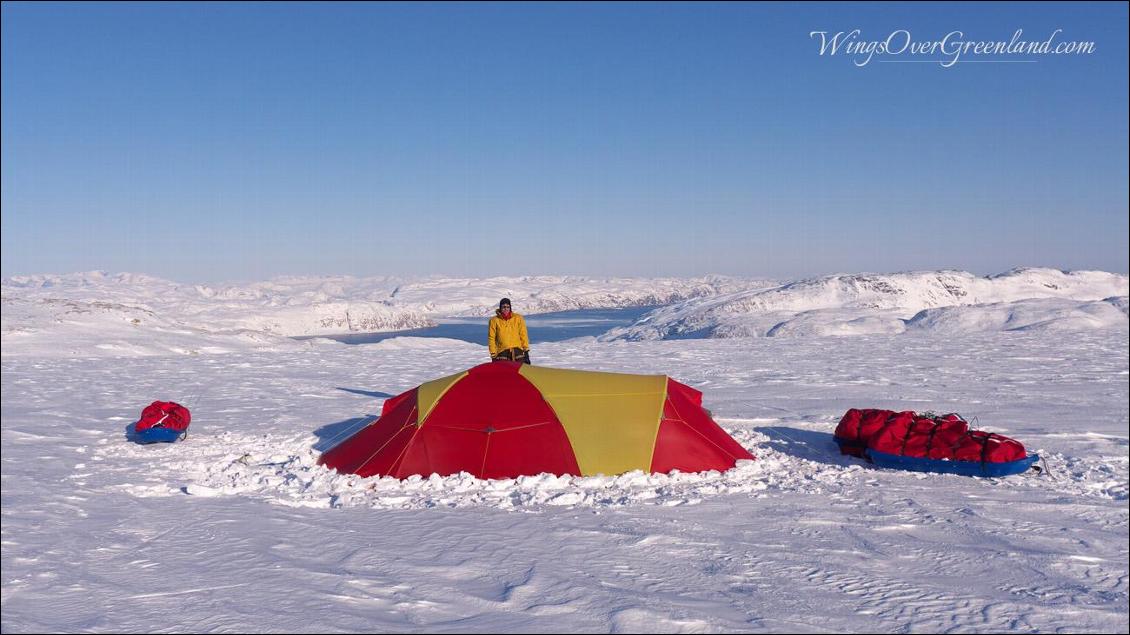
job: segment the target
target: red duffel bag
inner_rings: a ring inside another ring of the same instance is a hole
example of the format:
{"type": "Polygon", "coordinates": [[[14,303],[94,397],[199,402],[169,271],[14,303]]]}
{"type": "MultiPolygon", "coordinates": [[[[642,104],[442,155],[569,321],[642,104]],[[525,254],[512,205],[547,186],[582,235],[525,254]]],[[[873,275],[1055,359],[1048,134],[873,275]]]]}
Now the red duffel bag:
{"type": "Polygon", "coordinates": [[[862,458],[869,439],[882,428],[890,416],[894,415],[895,411],[878,409],[853,409],[848,410],[841,420],[835,431],[835,439],[839,445],[842,453],[862,458]]]}
{"type": "Polygon", "coordinates": [[[880,428],[877,432],[867,439],[867,448],[893,454],[902,454],[904,446],[916,423],[918,416],[911,410],[892,414],[880,428]]]}
{"type": "Polygon", "coordinates": [[[154,401],[142,411],[142,415],[135,428],[138,433],[152,428],[165,428],[178,431],[187,430],[191,421],[191,415],[187,408],[175,402],[154,401]]]}
{"type": "Polygon", "coordinates": [[[970,431],[960,440],[953,457],[956,460],[996,463],[1013,461],[1025,458],[1026,450],[1020,442],[1002,435],[980,431],[970,431]]]}
{"type": "Polygon", "coordinates": [[[966,435],[969,429],[966,421],[956,414],[950,414],[936,420],[937,424],[933,431],[933,435],[926,456],[931,459],[950,460],[954,458],[955,451],[961,441],[966,435]]]}

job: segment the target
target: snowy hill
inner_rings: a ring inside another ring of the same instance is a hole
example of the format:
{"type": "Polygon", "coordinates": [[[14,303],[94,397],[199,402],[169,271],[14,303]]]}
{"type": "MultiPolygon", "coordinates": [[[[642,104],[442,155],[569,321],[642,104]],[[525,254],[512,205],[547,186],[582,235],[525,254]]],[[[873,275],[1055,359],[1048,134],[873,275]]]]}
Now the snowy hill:
{"type": "Polygon", "coordinates": [[[1051,269],[1019,269],[988,278],[957,271],[838,275],[779,284],[771,281],[719,277],[642,279],[545,276],[485,278],[287,277],[240,285],[186,285],[141,274],[92,272],[64,275],[19,276],[5,279],[1,287],[3,355],[132,355],[215,352],[243,349],[286,349],[297,345],[289,337],[362,332],[386,332],[433,326],[438,317],[490,315],[499,297],[511,297],[518,311],[528,314],[581,309],[663,305],[631,326],[611,330],[602,341],[773,336],[818,336],[936,332],[948,334],[989,330],[1126,328],[1128,276],[1096,271],[1065,272],[1051,269]]]}
{"type": "Polygon", "coordinates": [[[146,306],[114,302],[44,298],[33,300],[3,297],[3,356],[72,357],[219,353],[243,350],[285,350],[325,344],[312,342],[300,342],[259,330],[234,328],[219,330],[190,325],[182,321],[170,319],[146,306]]]}
{"type": "Polygon", "coordinates": [[[598,279],[568,276],[533,276],[520,278],[504,277],[481,279],[451,279],[435,278],[401,285],[391,295],[399,303],[419,307],[431,314],[451,316],[491,316],[501,297],[510,297],[516,310],[524,315],[593,308],[611,308],[664,305],[695,298],[704,298],[737,291],[762,282],[717,276],[698,278],[610,278],[598,279]]]}
{"type": "Polygon", "coordinates": [[[3,323],[0,329],[5,355],[71,356],[219,352],[244,349],[292,348],[297,344],[286,336],[363,330],[391,330],[432,325],[426,316],[378,302],[343,302],[323,301],[329,295],[303,287],[265,284],[216,290],[197,285],[183,285],[146,275],[90,272],[59,276],[30,276],[5,279],[2,286],[3,323]]]}
{"type": "Polygon", "coordinates": [[[1123,327],[1127,325],[1127,295],[1096,301],[1081,301],[1062,299],[1039,299],[968,306],[935,308],[922,311],[906,322],[907,328],[925,330],[943,334],[966,333],[980,331],[1059,330],[1123,327]]]}
{"type": "Polygon", "coordinates": [[[242,285],[185,285],[141,274],[109,274],[97,271],[65,275],[16,276],[3,280],[2,291],[4,355],[130,355],[294,346],[289,337],[347,333],[395,331],[433,326],[435,317],[489,315],[503,295],[511,297],[517,310],[531,314],[573,309],[648,306],[674,302],[747,288],[751,281],[719,277],[691,279],[592,278],[553,276],[476,279],[418,278],[287,277],[242,285]]]}
{"type": "Polygon", "coordinates": [[[284,278],[245,285],[231,285],[215,288],[203,285],[185,285],[145,275],[123,273],[111,276],[101,271],[80,274],[14,277],[3,280],[3,301],[18,299],[50,305],[60,300],[113,302],[139,307],[167,320],[208,331],[252,330],[286,336],[346,332],[352,330],[394,330],[430,326],[433,322],[413,307],[394,307],[387,297],[398,281],[387,278],[355,280],[347,278],[284,278]]]}
{"type": "Polygon", "coordinates": [[[215,352],[243,349],[286,349],[297,345],[289,337],[347,333],[394,331],[434,326],[436,317],[490,315],[499,297],[511,297],[518,311],[528,314],[580,309],[664,305],[628,327],[611,330],[602,341],[767,336],[817,336],[1034,329],[1126,328],[1128,276],[1095,271],[1067,272],[1050,269],[1019,269],[988,278],[955,271],[830,276],[786,283],[722,277],[641,279],[546,276],[485,278],[289,277],[239,285],[186,285],[141,274],[92,272],[64,275],[19,276],[5,279],[1,287],[3,355],[132,355],[215,352]]]}
{"type": "Polygon", "coordinates": [[[1059,270],[1027,268],[988,277],[954,271],[883,274],[835,275],[687,301],[651,312],[631,326],[613,330],[603,340],[648,340],[696,337],[722,337],[885,334],[937,329],[1006,330],[1042,324],[1041,328],[1100,327],[1126,325],[1127,275],[1093,271],[1064,272],[1059,270]],[[917,316],[921,312],[944,307],[948,311],[917,316]]]}

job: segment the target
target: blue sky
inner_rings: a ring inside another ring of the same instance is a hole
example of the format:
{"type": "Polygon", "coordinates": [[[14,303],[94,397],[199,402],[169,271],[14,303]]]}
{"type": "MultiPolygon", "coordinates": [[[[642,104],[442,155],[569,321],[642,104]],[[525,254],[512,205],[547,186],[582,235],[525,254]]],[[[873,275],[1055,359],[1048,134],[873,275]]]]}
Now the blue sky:
{"type": "Polygon", "coordinates": [[[285,274],[421,274],[742,275],[788,277],[841,272],[954,268],[989,274],[1022,265],[1128,271],[1128,93],[1127,4],[798,5],[476,4],[3,4],[2,275],[89,270],[137,271],[184,281],[250,280],[285,274]],[[932,41],[960,29],[968,40],[1008,40],[1018,28],[1029,40],[1094,41],[1093,55],[1020,57],[1032,62],[935,64],[874,62],[859,68],[848,55],[822,56],[811,32],[856,30],[871,41],[905,28],[915,40],[932,41]]]}

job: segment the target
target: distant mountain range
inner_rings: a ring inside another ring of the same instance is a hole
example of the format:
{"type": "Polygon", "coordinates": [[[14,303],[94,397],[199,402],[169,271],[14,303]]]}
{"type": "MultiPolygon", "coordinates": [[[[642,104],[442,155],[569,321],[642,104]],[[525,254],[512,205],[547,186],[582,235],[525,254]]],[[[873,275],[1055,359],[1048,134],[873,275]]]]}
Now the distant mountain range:
{"type": "Polygon", "coordinates": [[[607,332],[600,340],[647,340],[714,337],[811,336],[927,332],[952,334],[990,330],[1102,328],[1126,328],[1128,281],[1126,274],[1026,268],[984,278],[962,271],[835,275],[788,282],[715,276],[696,278],[602,278],[546,276],[484,278],[292,277],[241,285],[213,286],[182,284],[141,274],[96,272],[10,277],[1,283],[3,355],[70,356],[221,352],[234,349],[330,345],[322,341],[295,342],[288,337],[403,330],[432,326],[440,316],[490,316],[501,297],[510,297],[517,311],[528,314],[599,308],[659,306],[632,325],[607,332]]]}
{"type": "Polygon", "coordinates": [[[698,337],[735,337],[868,334],[926,330],[953,332],[1034,328],[1103,327],[1127,323],[1126,300],[1130,283],[1126,275],[1095,271],[1068,272],[1044,268],[1024,268],[985,278],[963,271],[939,271],[880,274],[832,275],[689,300],[656,310],[642,317],[636,324],[610,331],[602,340],[647,340],[698,337]]]}

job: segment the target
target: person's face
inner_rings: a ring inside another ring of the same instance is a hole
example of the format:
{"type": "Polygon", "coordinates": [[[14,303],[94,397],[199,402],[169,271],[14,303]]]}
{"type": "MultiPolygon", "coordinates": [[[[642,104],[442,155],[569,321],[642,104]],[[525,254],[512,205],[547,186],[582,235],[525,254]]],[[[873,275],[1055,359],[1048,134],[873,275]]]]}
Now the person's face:
{"type": "Polygon", "coordinates": [[[503,315],[509,315],[511,311],[511,307],[508,305],[502,305],[501,310],[503,315]]]}

